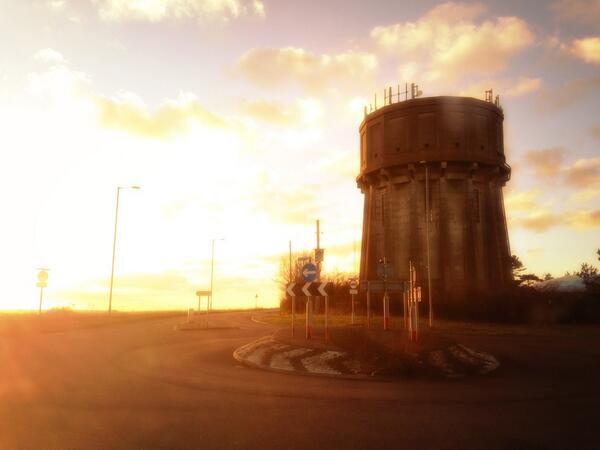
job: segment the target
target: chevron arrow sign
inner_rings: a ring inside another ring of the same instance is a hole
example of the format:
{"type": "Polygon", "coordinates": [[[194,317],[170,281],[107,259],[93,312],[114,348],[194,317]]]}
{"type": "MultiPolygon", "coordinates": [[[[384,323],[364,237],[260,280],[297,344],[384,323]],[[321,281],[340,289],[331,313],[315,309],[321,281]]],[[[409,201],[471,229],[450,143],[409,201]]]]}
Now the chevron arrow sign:
{"type": "Polygon", "coordinates": [[[296,283],[290,283],[287,287],[286,291],[289,296],[294,297],[296,296],[296,294],[294,290],[296,283]]]}
{"type": "Polygon", "coordinates": [[[306,282],[302,288],[302,293],[303,291],[304,295],[308,297],[313,295],[311,291],[309,290],[311,286],[314,283],[310,282],[306,282]]]}
{"type": "Polygon", "coordinates": [[[315,296],[321,296],[325,297],[331,295],[331,291],[333,287],[333,284],[329,282],[308,282],[304,284],[298,283],[291,283],[287,286],[286,291],[291,297],[300,296],[312,297],[315,296]]]}

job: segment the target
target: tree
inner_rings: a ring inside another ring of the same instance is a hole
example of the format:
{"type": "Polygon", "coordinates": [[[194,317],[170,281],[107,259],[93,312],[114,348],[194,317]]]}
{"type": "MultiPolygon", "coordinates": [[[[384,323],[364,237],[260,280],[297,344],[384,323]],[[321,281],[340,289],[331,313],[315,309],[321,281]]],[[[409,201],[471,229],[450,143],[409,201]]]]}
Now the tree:
{"type": "Polygon", "coordinates": [[[526,268],[521,261],[518,256],[512,254],[511,259],[511,267],[515,284],[518,286],[527,285],[525,286],[530,286],[537,282],[542,280],[536,275],[532,273],[526,273],[526,268]]]}
{"type": "Polygon", "coordinates": [[[544,281],[548,281],[553,279],[553,277],[550,273],[546,273],[543,278],[544,281]]]}
{"type": "Polygon", "coordinates": [[[280,302],[283,302],[286,298],[286,290],[288,285],[293,282],[302,282],[301,269],[304,264],[313,258],[312,251],[303,250],[305,251],[293,252],[292,255],[292,262],[291,273],[290,270],[290,261],[289,254],[284,254],[280,256],[278,271],[274,281],[278,284],[280,291],[280,302]]]}
{"type": "Polygon", "coordinates": [[[511,255],[510,261],[511,265],[511,268],[514,280],[517,281],[519,280],[523,272],[526,270],[523,264],[517,255],[511,255]]]}
{"type": "Polygon", "coordinates": [[[577,274],[578,277],[581,278],[587,290],[591,292],[600,292],[600,276],[597,268],[593,266],[586,263],[582,263],[580,270],[577,274]]]}

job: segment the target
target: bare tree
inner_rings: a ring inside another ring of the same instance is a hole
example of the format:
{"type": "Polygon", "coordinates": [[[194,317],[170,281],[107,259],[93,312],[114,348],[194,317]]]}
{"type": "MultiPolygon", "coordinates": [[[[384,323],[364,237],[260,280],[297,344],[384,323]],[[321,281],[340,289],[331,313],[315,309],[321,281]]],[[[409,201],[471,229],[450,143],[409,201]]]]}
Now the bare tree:
{"type": "Polygon", "coordinates": [[[292,253],[291,262],[292,260],[291,269],[290,271],[290,259],[289,252],[280,256],[278,271],[275,278],[275,282],[278,284],[280,292],[280,303],[284,302],[286,298],[286,290],[288,285],[293,282],[301,283],[303,282],[301,270],[305,263],[312,259],[312,252],[307,250],[300,250],[302,251],[292,253]]]}

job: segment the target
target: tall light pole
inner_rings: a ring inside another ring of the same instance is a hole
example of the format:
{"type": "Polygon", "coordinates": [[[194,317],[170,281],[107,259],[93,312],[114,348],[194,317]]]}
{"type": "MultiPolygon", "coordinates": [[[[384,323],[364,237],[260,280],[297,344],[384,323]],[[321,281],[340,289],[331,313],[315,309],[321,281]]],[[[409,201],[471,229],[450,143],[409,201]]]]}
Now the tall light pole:
{"type": "Polygon", "coordinates": [[[432,303],[431,282],[430,259],[430,246],[429,223],[430,219],[429,202],[428,168],[427,161],[420,161],[421,164],[424,164],[425,170],[425,211],[426,233],[426,249],[427,267],[428,289],[429,317],[429,326],[432,327],[433,325],[433,308],[432,303]]]}
{"type": "Polygon", "coordinates": [[[213,238],[211,241],[211,276],[210,289],[209,310],[212,310],[213,296],[213,290],[214,270],[214,257],[215,241],[222,241],[225,239],[223,238],[213,238]]]}
{"type": "Polygon", "coordinates": [[[128,186],[126,187],[117,187],[116,205],[115,212],[114,234],[113,241],[112,261],[111,274],[110,286],[109,295],[109,299],[108,314],[111,315],[112,309],[112,298],[114,275],[115,257],[116,249],[117,231],[119,202],[120,190],[125,189],[132,189],[139,190],[141,186],[128,186]]]}

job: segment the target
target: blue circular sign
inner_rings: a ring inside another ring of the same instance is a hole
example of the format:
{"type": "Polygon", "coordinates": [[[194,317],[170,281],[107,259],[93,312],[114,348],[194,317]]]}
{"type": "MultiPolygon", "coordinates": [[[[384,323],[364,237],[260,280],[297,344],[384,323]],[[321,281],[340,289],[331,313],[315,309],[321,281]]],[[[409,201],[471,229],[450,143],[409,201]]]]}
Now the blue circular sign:
{"type": "Polygon", "coordinates": [[[305,264],[302,268],[302,275],[305,282],[310,282],[314,281],[317,277],[317,272],[318,274],[317,268],[315,264],[309,262],[305,264]]]}

